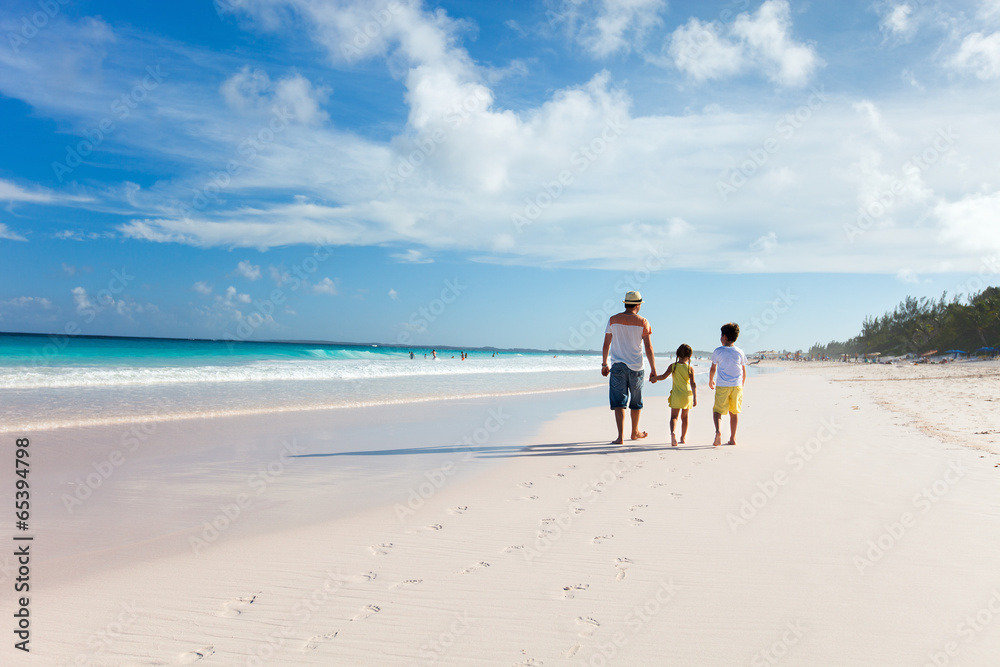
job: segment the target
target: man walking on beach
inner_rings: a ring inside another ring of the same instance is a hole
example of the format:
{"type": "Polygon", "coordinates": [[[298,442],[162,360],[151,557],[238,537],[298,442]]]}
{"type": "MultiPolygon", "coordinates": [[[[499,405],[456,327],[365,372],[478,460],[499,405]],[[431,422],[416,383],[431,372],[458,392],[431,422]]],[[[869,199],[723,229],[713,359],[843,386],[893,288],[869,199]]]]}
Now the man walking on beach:
{"type": "Polygon", "coordinates": [[[624,410],[628,404],[631,418],[631,440],[646,438],[648,433],[638,431],[640,414],[642,407],[643,365],[642,352],[643,346],[651,368],[651,378],[656,375],[654,354],[650,339],[651,327],[646,319],[637,315],[643,301],[639,291],[628,291],[624,298],[625,311],[611,317],[607,326],[603,348],[602,375],[610,378],[610,405],[615,414],[618,436],[611,444],[623,444],[624,410]]]}

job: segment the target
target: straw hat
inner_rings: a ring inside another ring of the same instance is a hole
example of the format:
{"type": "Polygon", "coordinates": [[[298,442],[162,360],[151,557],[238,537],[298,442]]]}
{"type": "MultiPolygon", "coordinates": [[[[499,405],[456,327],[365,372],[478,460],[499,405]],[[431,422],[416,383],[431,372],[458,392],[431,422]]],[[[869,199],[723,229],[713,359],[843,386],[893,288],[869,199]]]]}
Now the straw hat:
{"type": "Polygon", "coordinates": [[[643,299],[639,291],[628,291],[625,296],[624,303],[626,305],[634,305],[642,303],[643,299]]]}

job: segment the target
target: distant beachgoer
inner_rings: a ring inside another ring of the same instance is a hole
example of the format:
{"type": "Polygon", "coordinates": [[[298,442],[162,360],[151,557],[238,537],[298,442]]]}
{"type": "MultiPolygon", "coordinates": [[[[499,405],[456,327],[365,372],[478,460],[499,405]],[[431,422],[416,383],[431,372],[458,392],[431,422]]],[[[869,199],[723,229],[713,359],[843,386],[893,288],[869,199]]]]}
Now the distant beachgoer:
{"type": "Polygon", "coordinates": [[[669,366],[667,371],[661,375],[651,377],[651,381],[655,383],[673,375],[673,381],[668,400],[668,404],[671,409],[670,424],[671,446],[678,446],[678,441],[675,435],[675,427],[679,415],[681,420],[681,431],[680,444],[685,444],[688,427],[689,409],[697,405],[696,384],[693,370],[690,364],[693,351],[690,345],[682,344],[677,348],[676,355],[677,361],[669,366]]]}
{"type": "Polygon", "coordinates": [[[437,358],[436,350],[432,350],[432,358],[436,360],[437,358]]]}
{"type": "Polygon", "coordinates": [[[409,356],[411,360],[414,359],[414,354],[411,350],[409,353],[409,356]]]}
{"type": "Polygon", "coordinates": [[[609,318],[602,353],[602,376],[610,376],[609,385],[610,408],[614,410],[618,436],[611,444],[623,444],[624,411],[627,404],[630,410],[632,440],[647,438],[648,432],[638,430],[642,406],[643,362],[642,352],[644,347],[651,368],[650,379],[656,375],[654,353],[651,343],[651,328],[649,322],[638,314],[643,300],[639,291],[628,291],[623,302],[626,310],[609,318]]]}
{"type": "Polygon", "coordinates": [[[713,351],[709,379],[709,388],[716,390],[713,411],[713,419],[715,430],[714,446],[721,445],[720,421],[722,415],[728,413],[730,417],[731,435],[728,445],[736,445],[736,435],[739,414],[742,408],[743,386],[745,385],[747,360],[743,351],[734,345],[739,335],[739,326],[735,323],[727,323],[721,327],[721,339],[722,345],[713,351]],[[715,378],[717,370],[719,379],[717,387],[715,378]]]}

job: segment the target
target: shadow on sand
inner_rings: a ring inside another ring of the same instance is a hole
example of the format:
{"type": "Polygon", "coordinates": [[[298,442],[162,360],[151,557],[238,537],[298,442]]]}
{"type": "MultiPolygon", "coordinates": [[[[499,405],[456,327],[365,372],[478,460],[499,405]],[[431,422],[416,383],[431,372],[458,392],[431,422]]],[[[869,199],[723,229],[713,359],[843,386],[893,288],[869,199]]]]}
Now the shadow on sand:
{"type": "Polygon", "coordinates": [[[600,454],[622,454],[664,451],[684,452],[696,450],[713,449],[712,445],[681,445],[673,448],[667,443],[653,444],[643,444],[633,441],[620,445],[612,444],[606,441],[598,442],[577,442],[542,444],[523,446],[457,446],[425,447],[304,454],[292,456],[291,458],[316,458],[350,456],[436,455],[455,453],[468,453],[482,459],[551,456],[570,456],[600,454]]]}

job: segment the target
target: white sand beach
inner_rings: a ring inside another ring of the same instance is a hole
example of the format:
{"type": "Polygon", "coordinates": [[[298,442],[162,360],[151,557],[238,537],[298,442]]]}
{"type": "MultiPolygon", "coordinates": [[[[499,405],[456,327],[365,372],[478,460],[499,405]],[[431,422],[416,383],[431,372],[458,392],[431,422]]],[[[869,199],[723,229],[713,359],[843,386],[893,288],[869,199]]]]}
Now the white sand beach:
{"type": "MultiPolygon", "coordinates": [[[[650,390],[642,421],[648,440],[610,447],[615,427],[602,390],[536,396],[503,407],[486,400],[385,410],[338,411],[251,421],[173,423],[154,428],[80,505],[67,509],[64,491],[102,466],[83,443],[101,440],[105,458],[126,445],[122,428],[31,433],[36,491],[44,497],[33,544],[31,654],[3,647],[3,664],[72,665],[777,665],[994,665],[1000,652],[1000,464],[996,412],[1000,367],[988,364],[906,367],[789,364],[748,382],[737,447],[713,448],[709,391],[693,411],[688,445],[670,448],[665,390],[650,390]],[[559,412],[572,402],[593,407],[559,412]]],[[[2,565],[7,588],[13,572],[9,555],[2,565]]],[[[3,614],[9,620],[15,603],[5,594],[3,614]]]]}

